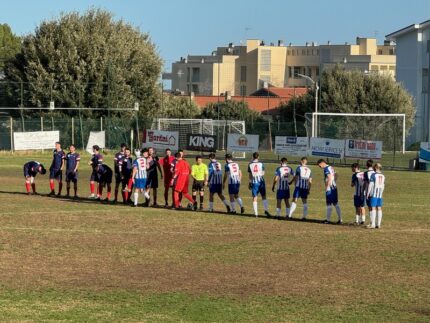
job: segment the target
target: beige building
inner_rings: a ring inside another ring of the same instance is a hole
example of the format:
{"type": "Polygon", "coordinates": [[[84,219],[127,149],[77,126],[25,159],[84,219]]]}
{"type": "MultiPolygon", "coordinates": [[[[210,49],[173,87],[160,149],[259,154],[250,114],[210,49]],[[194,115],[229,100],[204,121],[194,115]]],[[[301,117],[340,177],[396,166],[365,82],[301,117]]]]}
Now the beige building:
{"type": "Polygon", "coordinates": [[[314,80],[318,80],[321,71],[339,64],[348,69],[355,69],[366,72],[388,73],[394,77],[396,63],[395,46],[388,42],[378,46],[375,38],[361,38],[357,37],[355,45],[346,44],[340,45],[307,43],[303,46],[289,45],[285,46],[281,40],[276,43],[267,44],[259,40],[248,40],[245,45],[234,46],[231,42],[227,47],[219,47],[210,55],[190,55],[172,64],[172,72],[164,74],[163,78],[172,80],[172,90],[181,92],[187,95],[217,95],[228,92],[234,96],[244,96],[249,95],[261,88],[270,86],[277,87],[306,86],[308,81],[296,75],[301,74],[310,76],[314,80]]]}

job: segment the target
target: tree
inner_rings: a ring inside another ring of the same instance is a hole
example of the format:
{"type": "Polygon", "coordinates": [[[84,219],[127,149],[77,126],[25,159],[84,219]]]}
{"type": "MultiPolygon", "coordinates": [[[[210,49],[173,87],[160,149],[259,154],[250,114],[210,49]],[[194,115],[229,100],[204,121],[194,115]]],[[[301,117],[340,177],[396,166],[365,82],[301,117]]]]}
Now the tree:
{"type": "Polygon", "coordinates": [[[0,24],[0,76],[3,75],[5,62],[12,58],[19,52],[21,45],[21,41],[19,37],[12,33],[11,27],[7,24],[0,24]]]}
{"type": "Polygon", "coordinates": [[[28,105],[37,107],[49,105],[49,101],[55,101],[55,106],[98,108],[107,111],[111,108],[132,108],[135,102],[140,102],[140,116],[152,117],[156,111],[155,93],[158,89],[157,84],[161,69],[161,60],[148,35],[121,20],[115,21],[111,13],[98,9],[91,9],[84,14],[74,12],[63,14],[57,19],[42,22],[33,33],[24,37],[21,50],[10,64],[6,66],[5,73],[8,80],[23,84],[28,95],[28,105]]]}
{"type": "Polygon", "coordinates": [[[160,98],[160,109],[157,110],[155,117],[172,118],[181,118],[185,119],[196,118],[200,114],[200,110],[193,100],[191,102],[189,97],[180,96],[176,96],[169,94],[164,93],[162,98],[160,98]]]}
{"type": "Polygon", "coordinates": [[[258,121],[262,119],[260,113],[249,109],[247,102],[239,101],[228,100],[218,103],[210,103],[202,109],[201,117],[211,119],[232,120],[242,120],[248,122],[253,122],[258,121]]]}

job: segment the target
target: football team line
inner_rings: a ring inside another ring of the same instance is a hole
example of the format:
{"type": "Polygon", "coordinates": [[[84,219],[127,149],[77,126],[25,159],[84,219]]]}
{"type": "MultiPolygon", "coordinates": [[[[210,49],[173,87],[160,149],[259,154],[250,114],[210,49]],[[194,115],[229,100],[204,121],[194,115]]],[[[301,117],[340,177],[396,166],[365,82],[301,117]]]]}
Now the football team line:
{"type": "MultiPolygon", "coordinates": [[[[152,147],[135,150],[133,159],[131,150],[122,143],[121,150],[114,155],[114,171],[106,164],[100,151],[100,147],[95,144],[92,148],[92,157],[88,164],[91,166],[90,187],[90,198],[107,202],[117,203],[120,191],[122,195],[122,202],[137,207],[139,203],[139,196],[143,195],[144,201],[142,206],[149,206],[151,201],[153,206],[157,206],[159,178],[163,181],[165,207],[182,210],[182,199],[188,200],[187,209],[204,210],[205,187],[209,188],[209,201],[207,211],[214,212],[214,200],[216,195],[225,206],[228,214],[245,213],[243,201],[240,196],[240,189],[245,177],[238,163],[234,161],[231,154],[226,154],[224,166],[218,161],[214,153],[209,154],[209,164],[205,164],[202,156],[196,156],[195,163],[191,166],[184,158],[184,153],[181,149],[173,156],[170,149],[166,149],[164,157],[159,158],[152,147]],[[115,176],[114,198],[111,202],[113,180],[115,176]],[[192,195],[188,191],[190,177],[192,181],[192,195]],[[106,198],[102,199],[104,187],[108,188],[106,198]],[[227,190],[229,199],[222,193],[227,190]],[[169,200],[170,195],[173,203],[170,207],[169,200]]],[[[292,218],[300,198],[303,204],[302,220],[306,220],[308,215],[308,198],[312,185],[312,172],[308,165],[307,157],[303,157],[295,171],[288,164],[287,158],[282,158],[275,172],[271,189],[276,195],[276,216],[281,217],[282,204],[285,204],[285,215],[288,220],[292,218]],[[290,185],[294,185],[294,191],[290,193],[290,185]]],[[[357,163],[351,164],[352,174],[351,185],[354,189],[354,203],[356,214],[355,224],[364,225],[366,221],[365,206],[369,208],[369,221],[368,228],[380,228],[382,220],[383,193],[385,184],[385,176],[381,173],[382,165],[369,159],[366,164],[366,171],[361,171],[357,163]]],[[[65,169],[66,197],[70,197],[71,186],[73,182],[74,199],[78,197],[78,175],[81,158],[74,145],[69,146],[69,152],[65,152],[57,141],[49,171],[50,196],[61,196],[63,184],[63,169],[65,169]],[[57,195],[55,191],[55,182],[58,183],[57,195]]],[[[259,152],[253,152],[253,158],[247,168],[248,187],[252,195],[253,214],[258,217],[258,197],[261,197],[265,215],[270,217],[265,178],[265,164],[259,160],[259,152]]],[[[342,213],[338,202],[337,173],[323,158],[316,163],[323,172],[326,204],[326,223],[330,223],[333,207],[336,211],[338,224],[342,224],[342,213]]],[[[38,173],[46,174],[47,170],[39,161],[29,161],[24,166],[24,174],[27,194],[37,194],[35,178],[38,173]]]]}

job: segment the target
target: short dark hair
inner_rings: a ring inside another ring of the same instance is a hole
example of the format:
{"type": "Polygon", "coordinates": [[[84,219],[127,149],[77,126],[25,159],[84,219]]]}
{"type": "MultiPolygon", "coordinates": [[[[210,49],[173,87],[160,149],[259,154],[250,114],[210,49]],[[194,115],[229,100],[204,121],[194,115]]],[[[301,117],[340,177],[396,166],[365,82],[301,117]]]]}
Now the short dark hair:
{"type": "Polygon", "coordinates": [[[301,161],[307,160],[306,161],[308,160],[307,157],[303,157],[302,156],[301,161]]]}
{"type": "Polygon", "coordinates": [[[317,162],[317,166],[318,165],[322,163],[326,163],[327,162],[323,159],[319,159],[317,162]]]}
{"type": "Polygon", "coordinates": [[[127,150],[131,151],[129,147],[128,148],[126,145],[125,150],[127,150]]]}
{"type": "Polygon", "coordinates": [[[287,163],[288,161],[286,157],[284,157],[281,159],[281,163],[287,163]]]}
{"type": "Polygon", "coordinates": [[[202,156],[201,155],[197,155],[195,158],[196,162],[198,159],[202,159],[202,156]]]}
{"type": "Polygon", "coordinates": [[[45,172],[47,172],[45,168],[42,164],[40,165],[41,169],[40,173],[43,175],[47,173],[45,172]]]}
{"type": "Polygon", "coordinates": [[[125,143],[121,143],[120,148],[127,148],[127,145],[125,143]]]}
{"type": "Polygon", "coordinates": [[[228,153],[225,155],[226,160],[227,159],[232,159],[233,158],[232,154],[228,153]]]}
{"type": "Polygon", "coordinates": [[[69,147],[73,147],[72,146],[76,148],[75,144],[72,143],[72,145],[71,143],[69,147]]]}
{"type": "Polygon", "coordinates": [[[215,153],[210,153],[209,155],[209,159],[215,159],[216,157],[215,153]]]}
{"type": "Polygon", "coordinates": [[[175,153],[175,157],[178,158],[182,157],[181,156],[180,152],[178,151],[179,152],[175,153]]]}
{"type": "MultiPolygon", "coordinates": [[[[183,149],[179,149],[178,151],[179,153],[182,152],[183,154],[183,149]]],[[[176,155],[176,154],[175,153],[175,155],[176,155]]]]}
{"type": "Polygon", "coordinates": [[[367,159],[366,165],[368,168],[371,167],[373,167],[374,162],[372,161],[374,160],[370,159],[368,161],[367,159]]]}
{"type": "Polygon", "coordinates": [[[142,154],[149,151],[148,150],[147,148],[143,148],[141,152],[142,154]]]}
{"type": "Polygon", "coordinates": [[[253,158],[256,159],[260,158],[259,157],[259,153],[258,152],[254,152],[253,154],[253,158]]]}
{"type": "Polygon", "coordinates": [[[165,152],[170,151],[172,150],[170,148],[166,148],[165,151],[165,152]]]}
{"type": "Polygon", "coordinates": [[[60,144],[60,145],[62,144],[58,141],[56,141],[55,144],[60,144]]]}
{"type": "Polygon", "coordinates": [[[92,148],[94,150],[95,150],[99,151],[100,149],[101,148],[97,145],[93,145],[92,148]]]}
{"type": "Polygon", "coordinates": [[[353,163],[351,166],[351,168],[355,168],[353,169],[358,168],[359,168],[359,164],[357,163],[353,163]]]}

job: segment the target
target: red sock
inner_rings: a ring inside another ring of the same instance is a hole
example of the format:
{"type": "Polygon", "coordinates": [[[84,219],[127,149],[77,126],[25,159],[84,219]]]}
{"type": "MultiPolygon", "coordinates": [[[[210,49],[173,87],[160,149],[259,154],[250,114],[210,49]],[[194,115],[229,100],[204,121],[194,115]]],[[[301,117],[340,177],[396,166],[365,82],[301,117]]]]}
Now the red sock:
{"type": "Polygon", "coordinates": [[[112,190],[108,189],[107,194],[107,199],[110,199],[111,197],[111,191],[112,190]]]}
{"type": "Polygon", "coordinates": [[[128,201],[129,193],[128,191],[124,191],[123,194],[123,200],[124,202],[128,201]]]}
{"type": "Polygon", "coordinates": [[[175,208],[179,207],[179,192],[175,191],[173,192],[174,202],[174,206],[175,208]]]}
{"type": "Polygon", "coordinates": [[[36,193],[36,185],[37,184],[33,183],[31,185],[33,192],[34,193],[36,193]]]}
{"type": "Polygon", "coordinates": [[[91,194],[94,194],[95,188],[95,184],[94,183],[90,183],[90,190],[91,194]]]}
{"type": "Polygon", "coordinates": [[[62,181],[60,181],[59,184],[58,194],[61,194],[62,189],[63,185],[62,181]]]}
{"type": "Polygon", "coordinates": [[[183,193],[183,197],[184,197],[190,201],[190,203],[194,204],[195,201],[193,200],[192,196],[189,195],[189,193],[183,193]]]}
{"type": "Polygon", "coordinates": [[[25,185],[27,193],[29,193],[30,192],[31,184],[28,182],[26,182],[25,185]]]}
{"type": "Polygon", "coordinates": [[[51,179],[49,183],[50,185],[50,190],[53,191],[54,191],[55,187],[54,181],[52,180],[51,179]]]}

